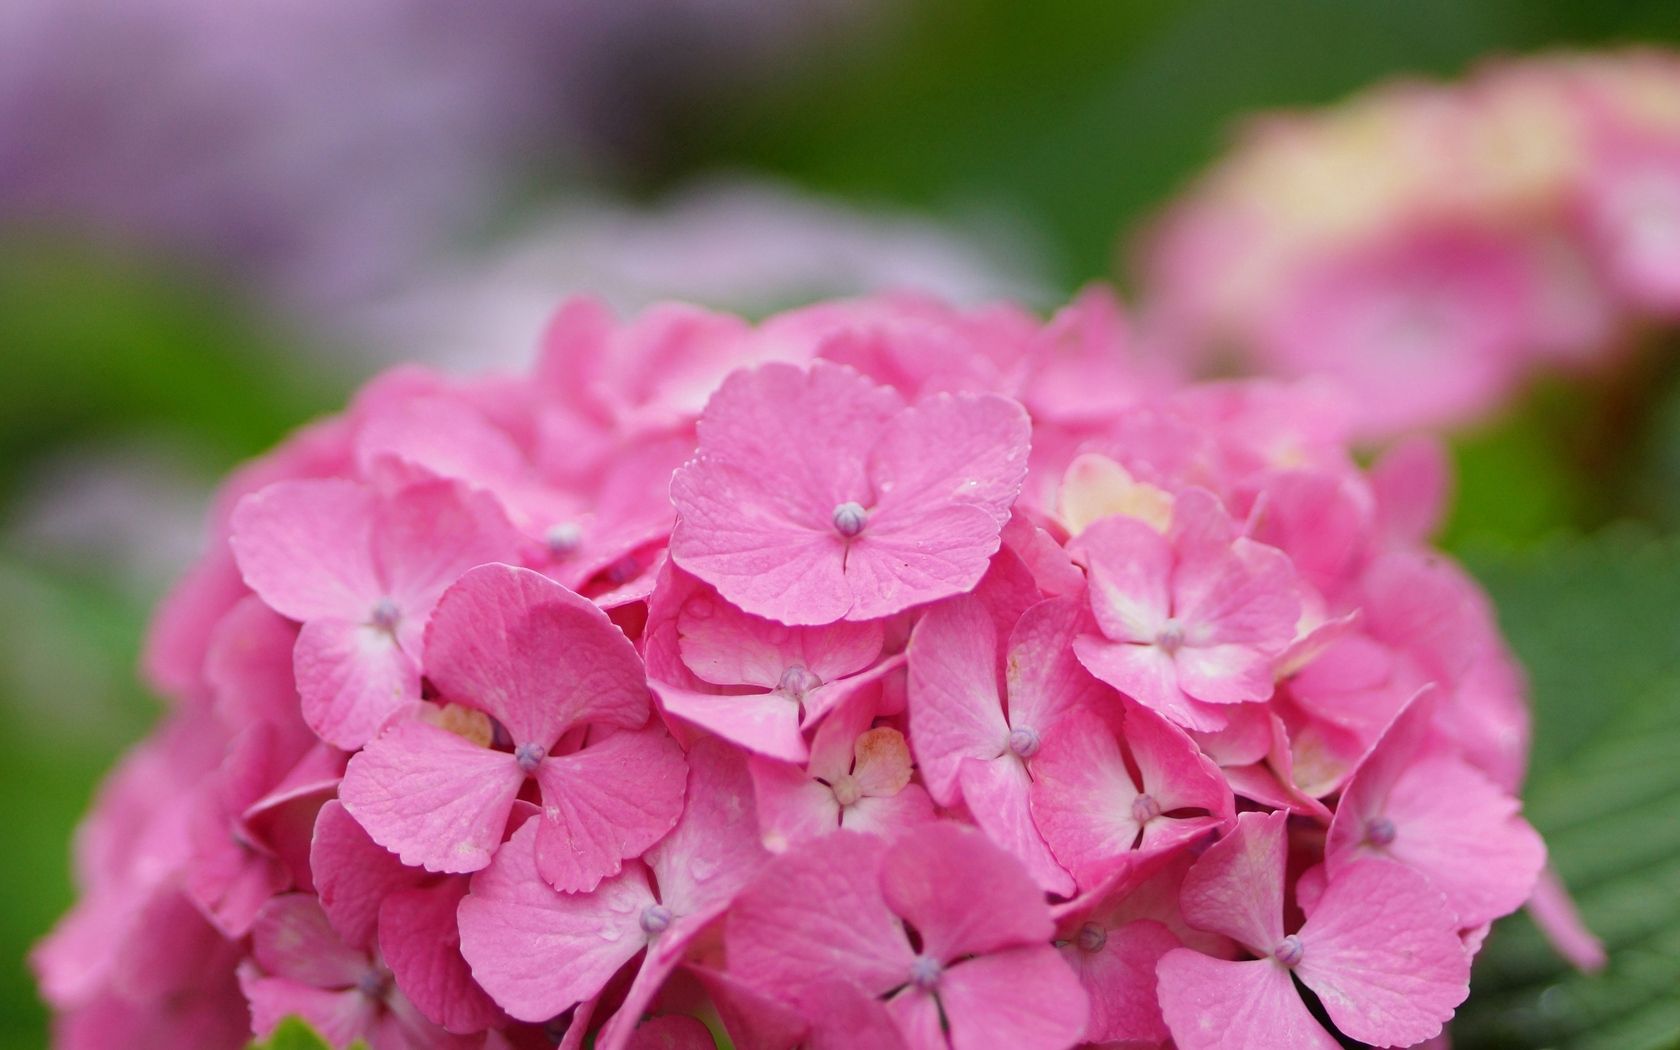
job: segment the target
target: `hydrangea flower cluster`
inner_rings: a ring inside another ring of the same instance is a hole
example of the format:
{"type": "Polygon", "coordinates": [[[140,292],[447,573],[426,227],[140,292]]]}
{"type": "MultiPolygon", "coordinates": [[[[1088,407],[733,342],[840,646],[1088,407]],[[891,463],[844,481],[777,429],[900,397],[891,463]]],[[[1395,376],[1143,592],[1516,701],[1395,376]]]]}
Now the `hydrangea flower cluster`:
{"type": "Polygon", "coordinates": [[[112,776],[76,841],[82,899],[33,956],[63,1046],[232,1046],[299,1015],[336,1047],[518,1047],[805,1047],[1338,1046],[1337,1037],[1404,1047],[1434,1039],[1468,993],[1469,965],[1492,921],[1531,896],[1545,852],[1517,806],[1529,734],[1521,677],[1475,584],[1425,543],[1443,491],[1440,458],[1404,444],[1367,473],[1349,456],[1342,409],[1314,388],[1265,383],[1166,386],[1134,370],[1116,303],[1093,290],[1044,323],[1006,304],[965,311],[905,296],[813,306],[758,323],[671,305],[622,323],[587,298],[559,310],[532,373],[461,381],[409,368],[376,379],[343,415],[311,426],[230,480],[213,515],[213,544],[158,615],[146,667],[173,709],[112,776]]]}
{"type": "Polygon", "coordinates": [[[1140,258],[1152,338],[1192,360],[1234,359],[1262,375],[1334,375],[1363,401],[1358,427],[1368,437],[1477,421],[1504,406],[1537,371],[1610,369],[1631,350],[1640,329],[1680,319],[1680,57],[1658,50],[1558,55],[1490,62],[1457,86],[1407,81],[1377,88],[1323,112],[1265,117],[1159,221],[1140,258]]]}

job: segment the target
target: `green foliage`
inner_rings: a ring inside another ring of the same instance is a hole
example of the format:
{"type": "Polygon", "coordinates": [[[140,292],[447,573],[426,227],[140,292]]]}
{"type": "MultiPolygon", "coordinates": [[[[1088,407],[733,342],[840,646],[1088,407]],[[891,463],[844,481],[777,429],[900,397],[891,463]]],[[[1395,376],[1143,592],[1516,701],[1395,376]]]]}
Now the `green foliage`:
{"type": "Polygon", "coordinates": [[[1532,773],[1526,793],[1528,816],[1548,839],[1553,863],[1574,893],[1586,920],[1606,941],[1611,963],[1598,976],[1572,973],[1553,955],[1524,915],[1500,922],[1477,965],[1471,998],[1454,1027],[1455,1045],[1468,1048],[1568,1048],[1572,1050],[1666,1050],[1680,1043],[1680,790],[1680,542],[1621,528],[1587,541],[1555,541],[1516,553],[1473,552],[1470,564],[1496,597],[1505,629],[1531,674],[1537,723],[1532,773]]]}
{"type": "Polygon", "coordinates": [[[32,455],[62,446],[70,434],[79,440],[115,437],[141,428],[186,438],[216,471],[275,442],[287,429],[338,400],[337,385],[312,374],[303,360],[282,353],[282,346],[250,310],[219,295],[215,286],[193,280],[153,259],[133,258],[67,243],[11,240],[0,253],[0,390],[5,391],[5,410],[0,413],[0,498],[32,455]]]}
{"type": "MultiPolygon", "coordinates": [[[[268,1039],[251,1043],[248,1050],[333,1050],[330,1046],[303,1021],[293,1016],[283,1020],[268,1039]]],[[[352,1050],[366,1050],[366,1042],[358,1041],[352,1045],[352,1050]]]]}

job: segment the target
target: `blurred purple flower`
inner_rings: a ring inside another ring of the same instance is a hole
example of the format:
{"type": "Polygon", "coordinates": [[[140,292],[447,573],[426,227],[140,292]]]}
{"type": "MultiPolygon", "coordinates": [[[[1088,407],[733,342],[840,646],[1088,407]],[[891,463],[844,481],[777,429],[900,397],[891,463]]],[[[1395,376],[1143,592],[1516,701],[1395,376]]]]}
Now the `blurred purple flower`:
{"type": "Polygon", "coordinates": [[[262,285],[293,305],[333,306],[381,289],[414,260],[482,219],[502,188],[545,160],[572,163],[627,138],[621,128],[658,127],[653,115],[672,98],[693,99],[705,77],[737,79],[857,9],[828,0],[768,5],[737,0],[501,0],[483,5],[402,0],[124,0],[12,0],[0,6],[0,223],[65,228],[171,250],[262,285]]]}

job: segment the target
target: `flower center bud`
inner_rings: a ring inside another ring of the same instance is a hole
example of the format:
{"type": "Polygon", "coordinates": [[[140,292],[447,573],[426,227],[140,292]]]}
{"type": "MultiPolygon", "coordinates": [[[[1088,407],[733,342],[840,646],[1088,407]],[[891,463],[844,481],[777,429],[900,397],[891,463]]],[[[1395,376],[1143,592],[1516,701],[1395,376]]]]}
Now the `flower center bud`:
{"type": "Polygon", "coordinates": [[[577,549],[582,539],[582,529],[574,522],[561,522],[552,525],[545,534],[545,543],[551,555],[557,558],[569,555],[577,549]]]}
{"type": "Polygon", "coordinates": [[[1185,628],[1177,619],[1169,618],[1161,627],[1157,634],[1156,645],[1168,654],[1174,653],[1183,646],[1185,639],[1185,628]]]}
{"type": "Polygon", "coordinates": [[[910,984],[923,991],[930,991],[938,984],[943,972],[943,967],[939,960],[929,955],[924,954],[916,957],[912,962],[910,968],[910,984]]]}
{"type": "Polygon", "coordinates": [[[1302,960],[1304,952],[1302,943],[1296,935],[1289,935],[1275,948],[1272,954],[1275,960],[1286,967],[1292,968],[1298,966],[1302,960]]]}
{"type": "Polygon", "coordinates": [[[1134,822],[1139,825],[1143,825],[1159,816],[1162,811],[1158,802],[1150,795],[1146,793],[1138,795],[1133,801],[1131,809],[1134,822]]]}
{"type": "Polygon", "coordinates": [[[522,771],[527,774],[534,774],[537,768],[546,757],[546,747],[535,743],[526,743],[519,746],[514,753],[517,764],[522,771]]]}
{"type": "Polygon", "coordinates": [[[667,929],[673,920],[673,915],[667,907],[659,904],[653,904],[644,908],[639,919],[639,925],[644,932],[650,935],[656,935],[667,929]]]}
{"type": "Polygon", "coordinates": [[[1376,817],[1369,820],[1365,827],[1365,835],[1367,842],[1378,847],[1385,847],[1391,844],[1396,838],[1397,830],[1392,821],[1385,817],[1376,817]]]}
{"type": "Polygon", "coordinates": [[[856,501],[847,501],[836,506],[833,512],[832,520],[834,527],[839,534],[847,538],[855,537],[862,531],[867,520],[868,512],[856,501]]]}
{"type": "Polygon", "coordinates": [[[1087,922],[1080,929],[1077,936],[1077,942],[1079,949],[1087,953],[1094,953],[1101,950],[1105,946],[1107,937],[1107,930],[1093,922],[1087,922]]]}
{"type": "Polygon", "coordinates": [[[834,779],[831,789],[838,804],[843,807],[847,807],[856,803],[862,794],[855,778],[850,773],[843,773],[834,779]]]}
{"type": "Polygon", "coordinates": [[[1040,748],[1040,738],[1034,729],[1023,727],[1019,727],[1011,730],[1009,737],[1009,749],[1018,757],[1024,760],[1032,757],[1040,748]]]}
{"type": "Polygon", "coordinates": [[[389,989],[389,977],[382,971],[376,968],[367,970],[358,978],[357,988],[360,993],[371,999],[382,999],[389,989]]]}
{"type": "Polygon", "coordinates": [[[809,692],[821,685],[820,679],[801,664],[792,664],[785,669],[778,683],[776,691],[792,700],[802,701],[809,692]]]}
{"type": "Polygon", "coordinates": [[[375,627],[388,632],[393,631],[400,620],[400,611],[394,601],[388,597],[382,597],[375,604],[370,613],[370,623],[375,627]]]}

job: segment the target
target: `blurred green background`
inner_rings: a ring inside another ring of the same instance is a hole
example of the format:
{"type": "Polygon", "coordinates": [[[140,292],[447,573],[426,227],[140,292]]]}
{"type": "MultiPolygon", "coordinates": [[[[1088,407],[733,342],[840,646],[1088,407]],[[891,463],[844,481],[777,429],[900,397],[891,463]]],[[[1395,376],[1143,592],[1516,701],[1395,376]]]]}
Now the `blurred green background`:
{"type": "MultiPolygon", "coordinates": [[[[1255,108],[1323,103],[1393,74],[1453,75],[1483,56],[1557,46],[1680,41],[1680,7],[1671,0],[1636,2],[1241,0],[1016,3],[1005,0],[933,0],[904,6],[890,32],[805,55],[771,86],[665,110],[633,162],[594,176],[615,190],[654,200],[694,175],[720,170],[769,171],[820,191],[947,216],[1004,215],[1031,233],[1057,295],[1115,273],[1115,242],[1218,152],[1233,122],[1255,108]]],[[[218,275],[101,244],[38,235],[8,236],[0,253],[0,554],[0,772],[14,844],[0,896],[0,1046],[44,1046],[45,1019],[22,961],[27,948],[68,904],[67,839],[99,776],[157,711],[132,674],[145,616],[163,581],[125,563],[95,535],[65,537],[28,515],[45,484],[81,456],[142,448],[170,474],[133,488],[137,520],[152,523],[145,499],[197,501],[200,488],[310,416],[336,408],[372,365],[351,346],[321,348],[310,329],[218,275]]],[[[1482,961],[1455,1039],[1460,1047],[1680,1047],[1680,642],[1680,497],[1680,400],[1659,384],[1632,428],[1625,478],[1581,472],[1568,444],[1592,406],[1580,390],[1541,390],[1517,413],[1457,442],[1461,493],[1446,539],[1491,589],[1512,642],[1531,669],[1539,720],[1529,814],[1551,841],[1555,862],[1613,952],[1610,970],[1594,978],[1566,975],[1521,916],[1506,921],[1482,961]]],[[[160,541],[191,543],[191,527],[159,513],[160,541]]],[[[541,183],[526,188],[530,201],[563,188],[541,183]]]]}

